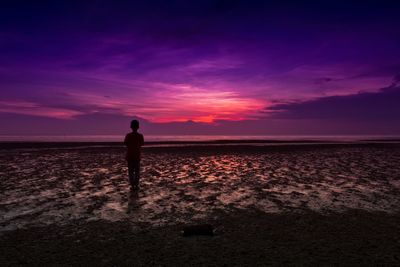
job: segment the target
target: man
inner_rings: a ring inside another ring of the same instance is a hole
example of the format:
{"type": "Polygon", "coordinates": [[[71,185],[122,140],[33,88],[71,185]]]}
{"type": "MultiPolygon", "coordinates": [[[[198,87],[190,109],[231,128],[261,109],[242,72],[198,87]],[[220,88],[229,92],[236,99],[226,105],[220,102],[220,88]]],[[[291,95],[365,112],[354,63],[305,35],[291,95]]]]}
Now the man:
{"type": "Polygon", "coordinates": [[[132,120],[130,125],[132,132],[127,134],[125,138],[124,143],[127,147],[127,151],[126,158],[128,163],[128,167],[129,181],[132,189],[137,190],[139,189],[140,169],[141,151],[141,147],[144,143],[144,139],[142,134],[138,133],[139,126],[139,122],[136,120],[132,120]]]}

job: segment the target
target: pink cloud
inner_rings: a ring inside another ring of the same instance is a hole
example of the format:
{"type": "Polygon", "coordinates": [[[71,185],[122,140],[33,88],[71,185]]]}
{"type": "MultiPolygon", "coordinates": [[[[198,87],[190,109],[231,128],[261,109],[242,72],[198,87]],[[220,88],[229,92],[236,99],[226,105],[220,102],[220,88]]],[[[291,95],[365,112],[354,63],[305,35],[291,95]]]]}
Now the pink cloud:
{"type": "Polygon", "coordinates": [[[0,113],[9,113],[38,116],[61,119],[71,119],[75,116],[83,114],[82,112],[77,111],[68,109],[60,108],[54,108],[41,106],[40,104],[30,102],[20,101],[0,101],[0,113]]]}

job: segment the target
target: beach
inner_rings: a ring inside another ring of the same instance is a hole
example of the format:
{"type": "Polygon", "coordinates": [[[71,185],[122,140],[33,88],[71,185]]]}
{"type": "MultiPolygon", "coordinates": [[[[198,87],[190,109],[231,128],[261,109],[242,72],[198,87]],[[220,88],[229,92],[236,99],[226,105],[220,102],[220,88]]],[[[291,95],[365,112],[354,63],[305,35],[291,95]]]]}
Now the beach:
{"type": "Polygon", "coordinates": [[[140,192],[130,191],[124,154],[126,149],[120,144],[103,143],[45,144],[2,144],[0,160],[0,237],[1,245],[0,258],[2,265],[101,265],[105,266],[216,265],[238,266],[249,265],[314,265],[320,263],[327,265],[398,265],[400,252],[400,146],[397,142],[333,143],[232,143],[222,143],[149,145],[143,148],[141,187],[140,192]],[[181,231],[185,225],[209,223],[215,228],[215,236],[182,237],[181,231]]]}

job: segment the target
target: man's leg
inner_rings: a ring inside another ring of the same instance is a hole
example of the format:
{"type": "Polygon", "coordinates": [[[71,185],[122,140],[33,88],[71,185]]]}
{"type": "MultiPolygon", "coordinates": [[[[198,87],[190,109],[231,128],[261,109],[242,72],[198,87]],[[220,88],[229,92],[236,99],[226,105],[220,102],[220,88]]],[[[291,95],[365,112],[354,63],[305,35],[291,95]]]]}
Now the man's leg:
{"type": "Polygon", "coordinates": [[[135,186],[139,186],[140,174],[140,160],[136,160],[135,162],[134,160],[134,184],[135,186]]]}
{"type": "Polygon", "coordinates": [[[133,161],[129,160],[128,161],[128,167],[129,181],[131,186],[134,186],[135,184],[135,165],[133,161]]]}

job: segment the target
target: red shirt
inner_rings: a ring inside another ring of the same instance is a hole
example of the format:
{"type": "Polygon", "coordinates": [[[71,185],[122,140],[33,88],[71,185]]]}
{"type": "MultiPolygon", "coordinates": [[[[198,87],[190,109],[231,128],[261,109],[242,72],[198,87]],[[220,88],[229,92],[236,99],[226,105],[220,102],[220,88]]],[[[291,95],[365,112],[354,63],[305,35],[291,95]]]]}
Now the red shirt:
{"type": "Polygon", "coordinates": [[[124,142],[128,149],[127,150],[126,159],[129,160],[140,160],[141,156],[141,147],[144,143],[144,139],[142,134],[135,132],[131,132],[126,135],[124,142]]]}

